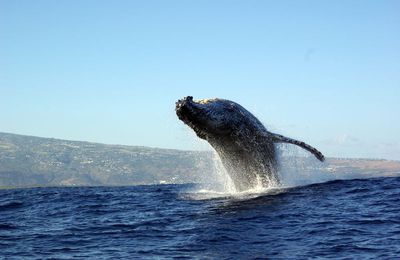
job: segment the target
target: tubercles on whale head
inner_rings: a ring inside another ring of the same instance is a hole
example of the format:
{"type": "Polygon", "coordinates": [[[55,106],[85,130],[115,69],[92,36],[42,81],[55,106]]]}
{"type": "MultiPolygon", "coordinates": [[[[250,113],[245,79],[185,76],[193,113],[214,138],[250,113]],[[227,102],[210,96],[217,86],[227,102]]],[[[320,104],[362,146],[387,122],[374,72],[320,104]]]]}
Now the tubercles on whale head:
{"type": "Polygon", "coordinates": [[[181,99],[176,102],[176,108],[175,108],[178,118],[186,123],[189,123],[194,121],[198,116],[201,112],[202,108],[196,105],[194,101],[192,96],[188,96],[182,99],[181,99]]]}
{"type": "Polygon", "coordinates": [[[226,100],[214,98],[215,99],[209,99],[193,100],[193,96],[188,96],[182,99],[181,99],[176,102],[176,113],[179,119],[192,128],[200,138],[205,139],[212,137],[216,138],[220,135],[227,135],[231,129],[232,121],[236,118],[231,117],[235,104],[232,102],[226,100]]]}

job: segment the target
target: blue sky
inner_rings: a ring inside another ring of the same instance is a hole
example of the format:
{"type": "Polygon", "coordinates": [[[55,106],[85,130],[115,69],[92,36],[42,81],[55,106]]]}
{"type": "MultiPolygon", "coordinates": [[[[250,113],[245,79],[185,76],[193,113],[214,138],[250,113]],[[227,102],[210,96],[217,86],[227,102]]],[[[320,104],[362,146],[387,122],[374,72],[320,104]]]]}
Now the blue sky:
{"type": "Polygon", "coordinates": [[[0,131],[38,136],[119,144],[185,149],[211,149],[206,142],[200,140],[174,116],[174,101],[189,94],[197,98],[221,97],[236,101],[255,114],[269,129],[291,137],[303,140],[317,147],[328,156],[382,158],[400,160],[400,26],[400,1],[133,1],[3,1],[0,6],[0,131]]]}

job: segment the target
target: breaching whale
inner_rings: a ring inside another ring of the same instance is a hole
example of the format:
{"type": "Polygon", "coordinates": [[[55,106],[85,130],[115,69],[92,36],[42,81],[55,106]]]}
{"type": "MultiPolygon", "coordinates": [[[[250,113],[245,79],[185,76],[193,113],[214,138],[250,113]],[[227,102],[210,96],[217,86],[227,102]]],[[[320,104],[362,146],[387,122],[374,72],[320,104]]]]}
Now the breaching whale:
{"type": "Polygon", "coordinates": [[[277,159],[275,143],[290,143],[301,147],[315,155],[320,161],[324,161],[324,155],[313,147],[301,141],[296,140],[277,134],[269,132],[257,118],[240,105],[232,101],[218,98],[210,99],[204,99],[195,101],[191,95],[177,101],[175,110],[178,118],[194,130],[198,137],[206,140],[215,149],[232,180],[237,191],[244,191],[255,187],[260,183],[266,187],[273,183],[279,183],[279,177],[277,171],[277,159]]]}

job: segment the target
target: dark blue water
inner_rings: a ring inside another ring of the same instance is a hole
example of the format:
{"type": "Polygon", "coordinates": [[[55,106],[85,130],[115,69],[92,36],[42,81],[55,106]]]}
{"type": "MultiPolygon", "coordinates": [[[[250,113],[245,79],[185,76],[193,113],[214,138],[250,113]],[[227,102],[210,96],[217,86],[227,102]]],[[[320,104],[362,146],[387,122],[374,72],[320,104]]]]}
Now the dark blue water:
{"type": "Polygon", "coordinates": [[[63,259],[76,257],[101,259],[116,258],[198,258],[219,259],[262,258],[334,258],[391,259],[400,257],[400,177],[337,181],[272,191],[262,194],[251,194],[213,198],[213,194],[198,193],[195,185],[164,185],[125,187],[41,188],[0,190],[0,258],[63,259]]]}

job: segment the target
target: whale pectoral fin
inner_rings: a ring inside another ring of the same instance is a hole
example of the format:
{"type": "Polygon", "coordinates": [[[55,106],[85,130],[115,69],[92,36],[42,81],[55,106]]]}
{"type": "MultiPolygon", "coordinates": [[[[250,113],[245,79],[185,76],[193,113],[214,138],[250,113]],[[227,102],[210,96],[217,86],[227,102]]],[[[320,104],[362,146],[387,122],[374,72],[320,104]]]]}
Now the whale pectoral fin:
{"type": "Polygon", "coordinates": [[[273,142],[277,142],[288,143],[296,145],[312,153],[317,159],[321,161],[321,162],[325,160],[325,158],[323,154],[315,148],[301,141],[300,141],[293,139],[277,134],[275,134],[271,133],[271,137],[273,142]]]}

